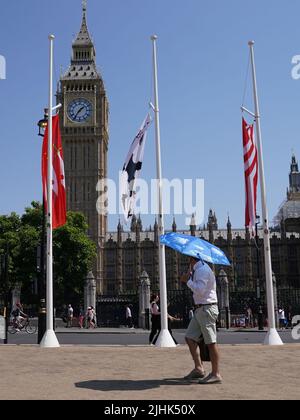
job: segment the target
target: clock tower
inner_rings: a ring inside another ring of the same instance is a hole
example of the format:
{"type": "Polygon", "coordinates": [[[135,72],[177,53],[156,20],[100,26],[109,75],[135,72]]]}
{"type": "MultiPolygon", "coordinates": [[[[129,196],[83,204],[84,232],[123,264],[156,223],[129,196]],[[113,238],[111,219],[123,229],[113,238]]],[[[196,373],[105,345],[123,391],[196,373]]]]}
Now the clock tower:
{"type": "Polygon", "coordinates": [[[104,246],[107,230],[107,218],[104,207],[105,203],[99,206],[99,182],[107,177],[107,158],[109,139],[108,125],[109,113],[109,106],[102,77],[96,65],[96,55],[95,48],[87,27],[86,10],[86,0],[83,1],[81,29],[72,46],[72,53],[71,64],[60,80],[60,86],[57,93],[57,101],[63,105],[60,114],[60,120],[64,152],[67,194],[67,206],[69,210],[84,213],[89,227],[88,234],[97,246],[97,260],[93,271],[96,280],[98,293],[104,293],[103,276],[103,262],[104,246]]]}

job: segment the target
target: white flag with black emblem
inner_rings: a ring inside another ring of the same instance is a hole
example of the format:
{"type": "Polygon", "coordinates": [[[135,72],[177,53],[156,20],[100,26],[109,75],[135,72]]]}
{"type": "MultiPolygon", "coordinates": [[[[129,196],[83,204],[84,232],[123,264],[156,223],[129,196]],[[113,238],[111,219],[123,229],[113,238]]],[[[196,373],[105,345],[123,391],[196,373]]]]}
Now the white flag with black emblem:
{"type": "Polygon", "coordinates": [[[148,114],[140,129],[131,146],[125,163],[123,169],[121,176],[120,191],[121,189],[121,201],[122,209],[124,214],[125,222],[127,223],[134,213],[134,208],[136,196],[136,182],[142,168],[147,132],[147,131],[152,121],[150,114],[148,114]]]}

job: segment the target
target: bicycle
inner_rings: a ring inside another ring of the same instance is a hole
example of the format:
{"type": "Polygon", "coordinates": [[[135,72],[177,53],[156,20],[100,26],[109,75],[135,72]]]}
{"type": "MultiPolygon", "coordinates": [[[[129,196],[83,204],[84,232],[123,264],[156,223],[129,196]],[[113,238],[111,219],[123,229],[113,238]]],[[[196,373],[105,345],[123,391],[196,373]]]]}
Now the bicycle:
{"type": "Polygon", "coordinates": [[[16,334],[16,333],[21,331],[24,330],[29,334],[35,334],[37,331],[37,327],[31,324],[31,322],[29,318],[28,318],[23,321],[24,322],[19,323],[18,321],[14,319],[10,321],[8,328],[8,332],[11,334],[16,334]]]}

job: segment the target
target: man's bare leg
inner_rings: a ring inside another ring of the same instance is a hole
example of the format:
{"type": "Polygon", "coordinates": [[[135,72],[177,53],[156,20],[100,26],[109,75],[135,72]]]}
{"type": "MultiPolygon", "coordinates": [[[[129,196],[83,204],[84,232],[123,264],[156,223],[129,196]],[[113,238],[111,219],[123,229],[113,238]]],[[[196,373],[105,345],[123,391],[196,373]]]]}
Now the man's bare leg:
{"type": "Polygon", "coordinates": [[[220,373],[220,368],[219,370],[220,362],[220,358],[217,344],[212,344],[208,345],[211,360],[212,368],[212,376],[222,379],[220,373]]]}
{"type": "Polygon", "coordinates": [[[198,343],[191,339],[187,338],[186,337],[186,341],[189,347],[190,352],[192,356],[195,366],[195,370],[199,371],[200,373],[204,373],[204,369],[203,364],[198,351],[198,343]]]}

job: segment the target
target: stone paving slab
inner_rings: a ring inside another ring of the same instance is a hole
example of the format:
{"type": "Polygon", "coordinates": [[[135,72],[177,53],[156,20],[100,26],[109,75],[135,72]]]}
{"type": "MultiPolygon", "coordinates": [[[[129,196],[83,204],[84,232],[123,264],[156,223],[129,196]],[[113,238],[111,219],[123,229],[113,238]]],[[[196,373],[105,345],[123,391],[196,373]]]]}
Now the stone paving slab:
{"type": "Polygon", "coordinates": [[[224,384],[204,387],[194,383],[184,382],[181,378],[191,370],[192,365],[187,346],[182,346],[172,349],[160,349],[155,347],[135,346],[130,347],[94,346],[66,346],[59,349],[41,349],[37,346],[0,346],[0,400],[7,400],[137,400],[165,400],[176,401],[180,400],[241,399],[300,399],[300,345],[294,344],[281,347],[266,347],[261,345],[243,346],[220,346],[224,384]]]}

